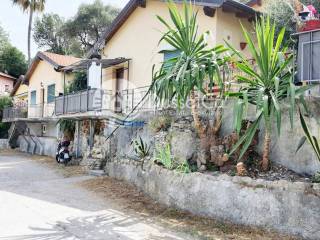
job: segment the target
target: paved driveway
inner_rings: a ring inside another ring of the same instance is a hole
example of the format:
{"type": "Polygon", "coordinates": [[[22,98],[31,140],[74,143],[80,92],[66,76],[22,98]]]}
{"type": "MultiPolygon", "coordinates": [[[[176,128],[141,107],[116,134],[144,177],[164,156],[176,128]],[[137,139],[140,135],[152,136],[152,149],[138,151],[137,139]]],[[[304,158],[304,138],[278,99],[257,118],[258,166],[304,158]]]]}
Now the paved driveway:
{"type": "Polygon", "coordinates": [[[0,152],[0,239],[13,240],[54,240],[85,239],[91,240],[100,239],[111,240],[115,239],[132,240],[148,239],[161,240],[178,240],[193,239],[181,233],[173,233],[159,226],[137,218],[131,215],[116,210],[112,207],[112,203],[100,198],[80,187],[76,184],[89,178],[85,176],[79,177],[64,178],[53,170],[30,159],[27,155],[7,153],[0,152]]]}

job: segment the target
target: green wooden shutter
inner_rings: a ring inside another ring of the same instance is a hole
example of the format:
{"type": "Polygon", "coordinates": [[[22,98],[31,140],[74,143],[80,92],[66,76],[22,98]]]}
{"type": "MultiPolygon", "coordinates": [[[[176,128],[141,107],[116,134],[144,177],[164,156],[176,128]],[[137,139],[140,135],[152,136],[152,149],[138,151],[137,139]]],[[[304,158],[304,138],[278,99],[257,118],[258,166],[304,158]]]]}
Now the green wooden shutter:
{"type": "Polygon", "coordinates": [[[32,91],[31,94],[30,104],[32,105],[36,105],[36,91],[32,91]]]}
{"type": "Polygon", "coordinates": [[[51,103],[54,102],[55,98],[55,84],[51,84],[53,85],[49,85],[47,91],[47,103],[51,103]]]}

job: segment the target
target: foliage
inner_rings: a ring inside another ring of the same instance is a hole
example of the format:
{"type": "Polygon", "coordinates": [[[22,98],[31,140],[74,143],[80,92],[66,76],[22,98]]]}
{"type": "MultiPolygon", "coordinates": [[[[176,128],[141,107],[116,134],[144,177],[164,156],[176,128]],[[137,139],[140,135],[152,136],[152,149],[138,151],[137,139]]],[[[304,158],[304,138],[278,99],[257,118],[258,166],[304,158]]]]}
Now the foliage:
{"type": "Polygon", "coordinates": [[[312,134],[305,120],[300,110],[299,112],[300,122],[305,135],[300,141],[298,147],[297,146],[297,151],[299,151],[306,141],[307,140],[312,147],[319,161],[320,161],[320,140],[319,140],[314,136],[312,134]]]}
{"type": "Polygon", "coordinates": [[[41,12],[44,10],[45,2],[47,1],[43,0],[12,0],[13,4],[15,4],[21,7],[24,12],[27,11],[29,12],[28,34],[28,62],[29,66],[31,62],[31,33],[32,29],[33,13],[36,12],[41,12]]]}
{"type": "Polygon", "coordinates": [[[3,49],[7,46],[9,45],[9,40],[7,32],[4,31],[4,30],[1,26],[0,24],[0,54],[2,50],[3,49]]]}
{"type": "Polygon", "coordinates": [[[83,51],[86,51],[92,48],[99,39],[106,28],[110,26],[112,22],[119,12],[119,10],[109,5],[104,6],[101,0],[97,0],[92,4],[82,4],[79,8],[77,14],[71,19],[67,21],[64,25],[63,30],[67,36],[72,39],[76,39],[81,45],[83,51]]]}
{"type": "Polygon", "coordinates": [[[87,89],[87,75],[86,71],[82,71],[80,72],[76,72],[73,80],[67,88],[66,91],[66,93],[78,92],[79,91],[87,89]]]}
{"type": "Polygon", "coordinates": [[[10,127],[11,124],[9,123],[3,123],[1,122],[3,114],[3,110],[5,107],[9,107],[12,106],[12,99],[8,97],[0,97],[0,138],[7,138],[8,136],[8,131],[10,127]]]}
{"type": "MultiPolygon", "coordinates": [[[[298,21],[298,20],[295,14],[295,0],[268,0],[270,1],[265,1],[266,3],[266,11],[267,13],[275,23],[276,25],[276,32],[279,33],[283,27],[284,29],[285,27],[285,34],[284,39],[289,40],[291,34],[296,32],[296,25],[298,21]]],[[[300,2],[306,5],[310,4],[314,5],[316,9],[320,10],[320,2],[317,0],[301,0],[300,2]]]]}
{"type": "Polygon", "coordinates": [[[271,138],[271,134],[274,129],[272,125],[275,121],[276,125],[277,133],[280,134],[281,124],[281,112],[284,100],[290,98],[290,110],[289,108],[291,126],[293,123],[293,119],[296,97],[300,96],[302,100],[304,91],[309,87],[296,88],[293,83],[292,54],[285,55],[288,51],[288,44],[284,40],[285,29],[283,27],[277,36],[275,32],[275,24],[271,23],[270,19],[263,17],[256,22],[254,37],[243,27],[243,33],[248,45],[249,50],[257,65],[253,66],[246,58],[243,54],[239,52],[229,45],[234,54],[238,56],[240,60],[236,64],[237,68],[246,75],[236,77],[242,85],[238,93],[229,93],[228,95],[238,98],[238,102],[235,106],[235,127],[239,133],[241,126],[241,121],[245,118],[249,103],[256,106],[256,118],[246,132],[240,139],[231,152],[235,152],[242,144],[242,148],[239,159],[241,159],[251,143],[260,124],[264,124],[265,131],[263,157],[263,169],[267,170],[269,163],[269,155],[271,138]],[[256,38],[257,46],[254,43],[256,38]]]}
{"type": "Polygon", "coordinates": [[[161,164],[166,168],[170,170],[172,170],[174,167],[173,159],[171,153],[171,149],[170,144],[168,144],[164,147],[158,147],[156,148],[155,161],[161,164]]]}
{"type": "Polygon", "coordinates": [[[197,16],[193,9],[191,4],[189,5],[185,2],[183,6],[183,14],[181,15],[176,5],[170,0],[168,4],[171,20],[171,24],[158,15],[157,17],[167,30],[159,41],[169,44],[173,50],[164,50],[159,53],[170,52],[179,52],[180,54],[176,57],[171,58],[162,63],[160,70],[153,72],[153,91],[157,97],[157,100],[162,103],[171,102],[176,99],[179,106],[186,102],[193,90],[198,90],[204,93],[204,84],[206,79],[210,79],[210,84],[213,85],[215,79],[222,85],[219,73],[220,66],[223,64],[223,60],[217,57],[227,50],[222,46],[218,46],[213,48],[209,47],[205,39],[208,32],[201,34],[198,33],[197,16]]]}
{"type": "Polygon", "coordinates": [[[169,116],[164,115],[157,117],[156,117],[150,121],[149,125],[151,130],[155,132],[164,131],[165,131],[170,127],[172,120],[173,119],[169,116]]]}
{"type": "Polygon", "coordinates": [[[70,48],[70,42],[62,30],[64,24],[64,20],[60,16],[56,14],[44,14],[41,18],[37,18],[35,22],[33,32],[34,30],[33,38],[40,49],[44,47],[49,48],[45,50],[55,53],[60,54],[70,54],[69,46],[70,48]]]}
{"type": "Polygon", "coordinates": [[[141,159],[146,157],[149,156],[150,152],[150,146],[148,146],[148,144],[144,142],[140,136],[132,142],[134,150],[138,157],[141,158],[141,159]]]}
{"type": "Polygon", "coordinates": [[[176,171],[177,171],[181,173],[187,174],[192,172],[192,171],[188,162],[186,161],[180,164],[176,167],[176,171]]]}
{"type": "Polygon", "coordinates": [[[9,44],[8,45],[4,47],[0,53],[0,71],[3,72],[7,72],[11,75],[18,78],[20,75],[24,75],[26,73],[27,69],[27,65],[25,57],[23,53],[15,47],[14,47],[9,44]]]}
{"type": "Polygon", "coordinates": [[[312,182],[315,183],[320,183],[320,172],[316,173],[312,178],[312,182]]]}
{"type": "Polygon", "coordinates": [[[67,136],[71,139],[74,139],[75,127],[75,121],[73,120],[61,119],[56,123],[59,124],[59,128],[62,133],[63,131],[63,134],[67,136]]]}

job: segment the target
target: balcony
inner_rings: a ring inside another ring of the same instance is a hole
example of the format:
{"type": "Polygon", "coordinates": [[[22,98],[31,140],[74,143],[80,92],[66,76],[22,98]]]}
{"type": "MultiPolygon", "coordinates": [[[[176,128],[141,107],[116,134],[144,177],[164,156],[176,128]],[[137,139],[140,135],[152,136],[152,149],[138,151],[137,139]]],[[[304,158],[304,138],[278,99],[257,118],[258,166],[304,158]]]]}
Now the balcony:
{"type": "Polygon", "coordinates": [[[132,89],[128,89],[124,90],[114,93],[110,90],[94,89],[86,90],[75,93],[70,94],[63,96],[56,97],[55,102],[55,115],[62,118],[79,118],[96,117],[107,118],[111,117],[113,113],[123,114],[127,114],[135,108],[136,111],[142,111],[154,109],[154,105],[149,101],[149,97],[142,102],[141,101],[148,92],[149,87],[142,87],[140,88],[132,89]],[[136,106],[139,104],[138,108],[136,106]]]}
{"type": "Polygon", "coordinates": [[[64,95],[66,96],[60,96],[55,98],[55,116],[67,115],[89,113],[93,113],[100,112],[103,110],[107,111],[113,109],[111,105],[112,99],[112,91],[97,89],[89,89],[91,90],[86,90],[75,93],[64,95]]]}
{"type": "Polygon", "coordinates": [[[3,122],[12,122],[21,120],[24,121],[36,121],[41,120],[50,119],[55,116],[54,115],[54,103],[44,103],[46,104],[28,105],[22,105],[11,107],[4,108],[3,112],[2,121],[3,122]]]}

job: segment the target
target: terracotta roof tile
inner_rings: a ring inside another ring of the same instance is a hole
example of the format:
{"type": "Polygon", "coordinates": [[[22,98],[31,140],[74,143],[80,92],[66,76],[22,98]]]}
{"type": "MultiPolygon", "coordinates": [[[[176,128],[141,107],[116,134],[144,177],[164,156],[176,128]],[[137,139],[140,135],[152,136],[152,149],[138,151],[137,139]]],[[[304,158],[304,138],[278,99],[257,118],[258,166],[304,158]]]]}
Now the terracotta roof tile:
{"type": "Polygon", "coordinates": [[[42,54],[49,58],[58,65],[61,66],[67,66],[75,63],[81,60],[80,58],[77,58],[73,56],[61,55],[53,53],[47,52],[42,52],[42,54]]]}

